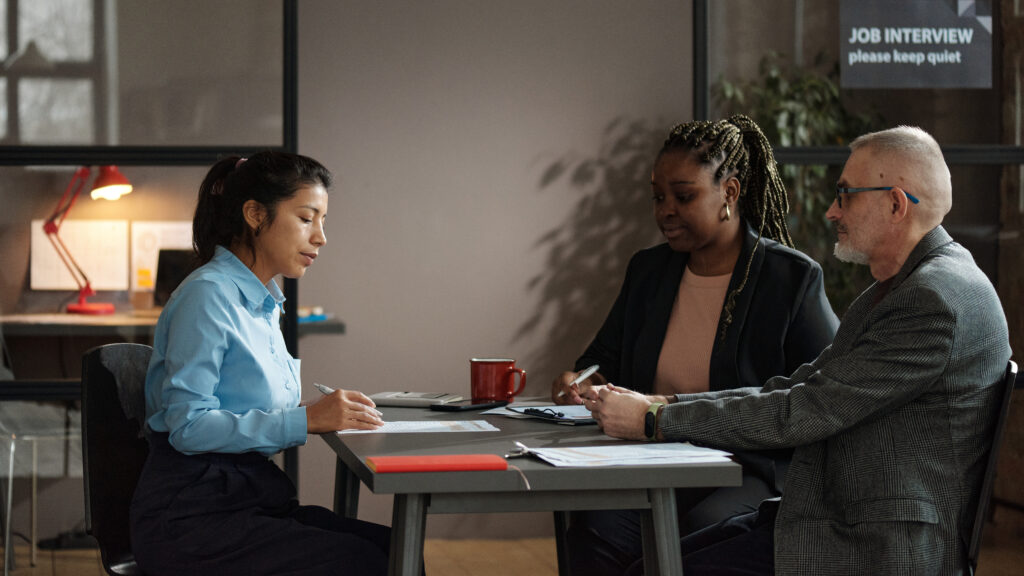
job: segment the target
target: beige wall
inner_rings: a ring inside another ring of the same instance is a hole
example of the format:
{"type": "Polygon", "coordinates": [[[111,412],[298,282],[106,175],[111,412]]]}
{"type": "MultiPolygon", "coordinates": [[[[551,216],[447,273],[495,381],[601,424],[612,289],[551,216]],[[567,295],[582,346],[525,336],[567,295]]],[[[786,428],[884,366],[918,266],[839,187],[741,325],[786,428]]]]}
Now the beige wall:
{"type": "MultiPolygon", "coordinates": [[[[390,389],[466,391],[469,356],[510,355],[529,371],[528,393],[541,394],[556,371],[569,368],[608,310],[630,253],[657,240],[648,213],[649,162],[670,124],[691,118],[691,3],[666,0],[519,0],[515,2],[302,0],[299,4],[299,147],[329,166],[338,177],[331,198],[327,247],[300,285],[300,303],[322,305],[347,323],[347,335],[304,337],[300,342],[304,380],[373,392],[390,389]]],[[[0,169],[0,200],[19,200],[0,212],[0,311],[8,313],[68,296],[27,291],[28,220],[47,216],[71,175],[71,169],[33,171],[13,167],[0,169]],[[26,190],[51,190],[48,194],[25,194],[26,190]]],[[[203,168],[122,167],[136,191],[116,203],[79,201],[73,218],[190,219],[203,168]]],[[[430,518],[428,537],[550,534],[550,514],[430,518]]],[[[40,538],[73,528],[82,515],[80,478],[43,482],[40,538]]],[[[300,452],[300,499],[330,507],[334,476],[334,454],[315,436],[300,452]]],[[[361,517],[390,525],[390,500],[363,493],[361,517]]],[[[27,526],[27,484],[16,484],[15,526],[27,526]]]]}
{"type": "MultiPolygon", "coordinates": [[[[646,215],[647,186],[637,181],[575,186],[569,176],[551,179],[557,168],[597,157],[643,162],[632,171],[642,174],[669,124],[692,116],[690,2],[586,0],[495,2],[345,2],[304,0],[300,4],[299,151],[322,160],[338,176],[329,207],[328,244],[300,285],[300,303],[321,305],[346,321],[347,335],[304,338],[300,343],[304,380],[373,392],[391,389],[466,391],[470,356],[507,354],[528,370],[528,393],[542,394],[556,371],[569,368],[605,314],[619,284],[628,254],[655,239],[646,215]],[[578,268],[580,285],[565,284],[562,291],[581,291],[590,312],[568,338],[550,339],[566,316],[559,308],[546,307],[540,286],[560,271],[551,266],[578,268]],[[587,233],[552,244],[549,231],[573,229],[581,215],[596,216],[580,203],[588,196],[617,193],[623,198],[606,243],[587,233]],[[636,131],[645,141],[636,155],[616,154],[608,127],[615,120],[654,126],[656,137],[636,131]],[[585,286],[594,259],[610,261],[614,272],[585,286]],[[579,250],[581,241],[591,260],[565,263],[554,250],[579,250]]],[[[427,537],[551,533],[549,516],[430,518],[427,537]]],[[[314,438],[301,452],[300,497],[306,502],[330,505],[334,472],[333,454],[314,438]]],[[[361,518],[390,524],[390,501],[363,492],[361,518]]]]}

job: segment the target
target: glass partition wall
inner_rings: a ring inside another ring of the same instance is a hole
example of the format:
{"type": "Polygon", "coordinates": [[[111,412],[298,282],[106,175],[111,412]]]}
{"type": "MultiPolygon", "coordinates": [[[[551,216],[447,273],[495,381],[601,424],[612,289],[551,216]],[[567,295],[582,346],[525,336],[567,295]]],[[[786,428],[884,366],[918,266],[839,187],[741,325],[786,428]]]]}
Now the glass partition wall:
{"type": "Polygon", "coordinates": [[[697,1],[695,7],[697,67],[704,77],[695,79],[695,116],[716,118],[740,111],[752,116],[765,130],[776,149],[790,189],[796,241],[800,247],[840,273],[834,274],[828,291],[840,313],[869,278],[849,270],[842,263],[829,264],[832,238],[823,214],[831,201],[833,186],[848,152],[845,144],[860,133],[901,124],[917,125],[932,133],[942,146],[954,178],[954,207],[945,224],[954,237],[971,250],[979,264],[997,286],[1008,271],[1004,252],[1018,235],[1006,225],[1019,221],[1023,206],[1020,174],[1024,165],[1022,141],[1021,56],[1017,43],[1003,40],[1021,32],[1021,3],[1017,0],[966,3],[974,6],[961,17],[991,21],[992,79],[990,88],[846,88],[840,76],[840,13],[843,0],[779,0],[768,3],[751,0],[697,1]]]}
{"type": "Polygon", "coordinates": [[[0,132],[4,146],[250,146],[279,147],[283,145],[284,107],[283,19],[280,0],[175,1],[145,0],[8,0],[4,3],[4,41],[0,43],[0,76],[4,98],[0,100],[0,132]]]}
{"type": "MultiPolygon", "coordinates": [[[[1024,0],[938,1],[930,3],[930,10],[952,11],[952,18],[965,18],[964,26],[980,23],[991,36],[991,86],[971,88],[851,88],[844,86],[839,71],[842,42],[853,43],[853,35],[840,34],[842,5],[861,11],[866,3],[843,0],[694,0],[695,40],[695,118],[716,118],[736,111],[750,114],[769,133],[787,182],[793,208],[791,222],[797,245],[824,265],[827,292],[838,314],[842,314],[852,297],[871,281],[865,270],[836,262],[830,255],[834,235],[822,214],[832,200],[834,183],[848,154],[847,142],[860,133],[901,124],[918,125],[933,134],[941,144],[953,177],[954,205],[943,223],[956,240],[967,248],[998,289],[1008,321],[1012,348],[1019,354],[1024,348],[1024,311],[1020,291],[1024,279],[1024,101],[1024,0]]],[[[1024,490],[1008,481],[1020,474],[1019,462],[1003,457],[996,487],[996,500],[1012,508],[1024,509],[1024,490]]],[[[1021,441],[1011,438],[1003,454],[1020,452],[1021,441]]],[[[885,2],[885,9],[899,10],[909,2],[885,2]]],[[[1024,414],[1017,402],[1017,419],[1024,414]]]]}
{"type": "MultiPolygon", "coordinates": [[[[49,512],[40,518],[40,537],[80,530],[82,507],[77,410],[82,352],[93,346],[116,341],[151,342],[155,316],[147,317],[134,307],[135,290],[105,290],[89,301],[115,302],[115,317],[88,319],[62,312],[64,305],[78,290],[32,290],[30,263],[32,222],[48,218],[79,166],[117,165],[133,184],[135,192],[116,202],[79,198],[68,221],[190,221],[197,187],[206,169],[222,155],[270,149],[296,151],[297,1],[289,0],[0,0],[0,263],[0,433],[31,434],[45,415],[67,441],[39,445],[40,451],[61,447],[56,457],[64,466],[49,466],[41,453],[39,467],[15,461],[14,518],[21,519],[29,497],[24,478],[38,473],[49,512]]],[[[283,329],[290,351],[297,355],[297,282],[285,280],[286,311],[283,329]]],[[[294,449],[285,452],[283,466],[297,483],[298,455],[294,449]]],[[[70,254],[80,256],[94,248],[70,241],[70,254]]],[[[15,452],[20,458],[32,452],[21,445],[15,452]]],[[[45,240],[36,250],[52,250],[45,240]]],[[[6,467],[10,451],[0,454],[6,467]]]]}

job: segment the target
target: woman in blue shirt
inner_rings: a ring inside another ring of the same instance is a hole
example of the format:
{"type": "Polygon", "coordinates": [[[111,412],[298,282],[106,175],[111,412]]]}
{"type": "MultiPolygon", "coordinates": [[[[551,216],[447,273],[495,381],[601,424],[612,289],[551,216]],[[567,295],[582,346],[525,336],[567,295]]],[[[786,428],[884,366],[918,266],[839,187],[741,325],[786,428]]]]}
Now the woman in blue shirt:
{"type": "Polygon", "coordinates": [[[288,354],[279,325],[283,296],[273,277],[301,278],[326,242],[324,230],[331,173],[314,159],[280,152],[262,152],[249,158],[228,157],[212,167],[201,186],[193,226],[193,241],[200,266],[173,293],[158,322],[146,383],[146,420],[150,454],[135,492],[131,513],[133,551],[140,567],[148,574],[385,574],[390,536],[387,527],[341,517],[322,507],[298,505],[294,484],[268,457],[282,450],[305,443],[307,435],[352,428],[374,429],[383,423],[372,401],[360,392],[340,390],[301,406],[299,361],[288,354]]]}

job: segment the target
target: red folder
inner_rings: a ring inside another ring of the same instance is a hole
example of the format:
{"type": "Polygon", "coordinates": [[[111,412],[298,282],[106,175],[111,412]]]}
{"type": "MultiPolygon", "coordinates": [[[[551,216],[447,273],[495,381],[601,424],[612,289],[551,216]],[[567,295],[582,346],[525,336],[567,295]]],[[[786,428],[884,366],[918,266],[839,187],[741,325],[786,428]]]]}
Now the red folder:
{"type": "Polygon", "coordinates": [[[398,456],[372,456],[366,458],[367,466],[376,473],[397,473],[443,471],[469,471],[492,470],[507,470],[507,461],[497,454],[460,454],[458,455],[420,455],[398,456]]]}

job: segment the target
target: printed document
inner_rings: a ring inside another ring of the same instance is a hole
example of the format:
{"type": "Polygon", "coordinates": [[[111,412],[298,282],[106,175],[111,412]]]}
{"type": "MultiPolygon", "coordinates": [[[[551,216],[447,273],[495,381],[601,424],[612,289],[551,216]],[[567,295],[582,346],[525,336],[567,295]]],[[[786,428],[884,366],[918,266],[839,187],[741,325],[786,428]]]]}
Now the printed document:
{"type": "Polygon", "coordinates": [[[461,432],[479,432],[498,431],[500,430],[485,420],[469,420],[465,421],[397,421],[385,422],[383,426],[374,430],[343,430],[335,433],[340,434],[397,433],[461,432]]]}
{"type": "Polygon", "coordinates": [[[633,466],[638,465],[729,462],[730,453],[714,449],[697,446],[687,443],[657,443],[602,446],[587,446],[556,448],[528,448],[528,452],[555,466],[562,467],[633,466]]]}

